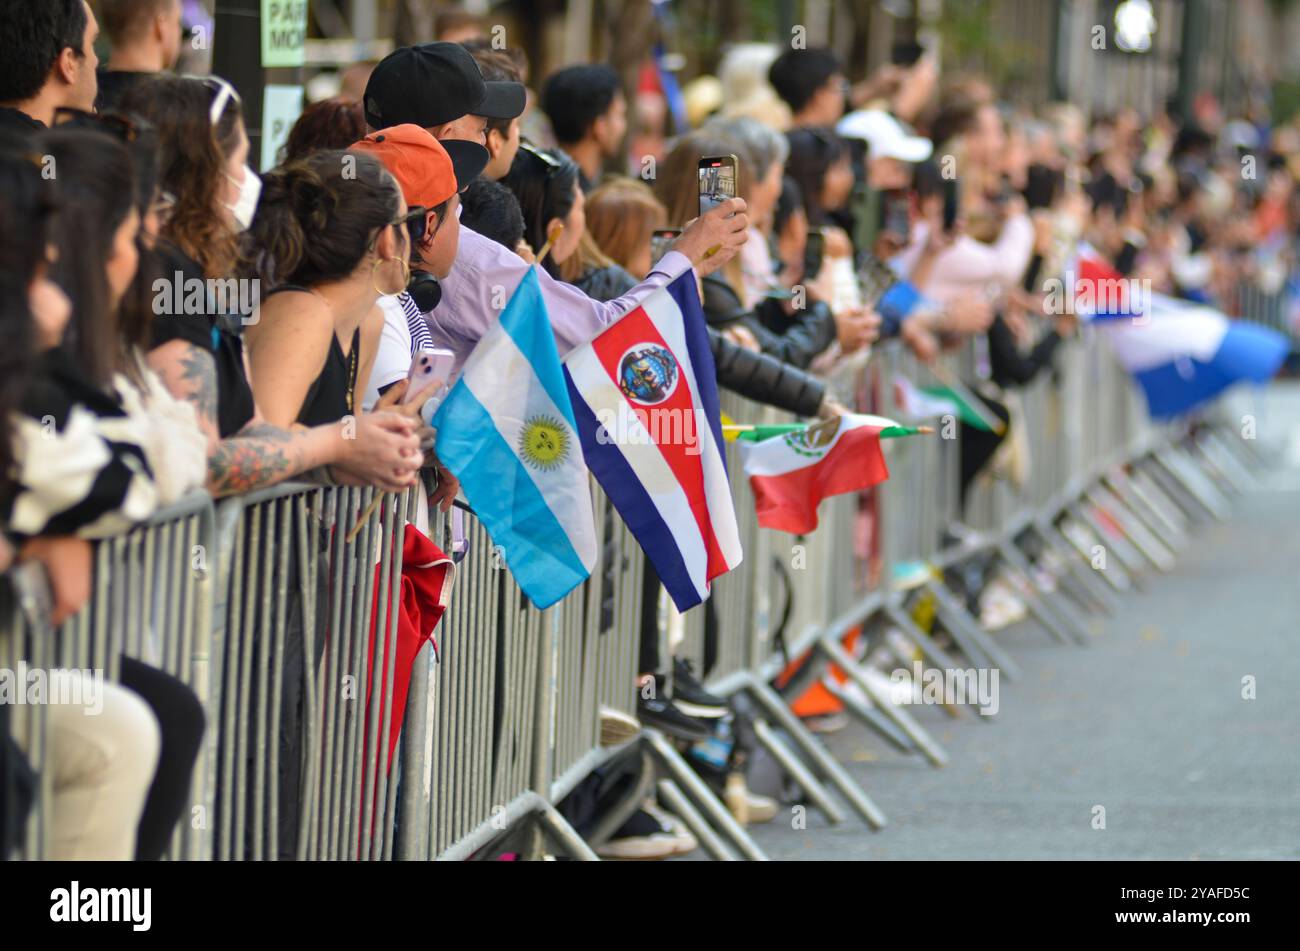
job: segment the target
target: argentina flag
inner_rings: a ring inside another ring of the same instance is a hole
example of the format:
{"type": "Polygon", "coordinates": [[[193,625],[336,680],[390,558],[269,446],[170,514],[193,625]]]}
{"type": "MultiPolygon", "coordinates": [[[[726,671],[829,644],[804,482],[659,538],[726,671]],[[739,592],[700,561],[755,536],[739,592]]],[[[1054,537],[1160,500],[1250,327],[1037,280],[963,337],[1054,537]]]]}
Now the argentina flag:
{"type": "Polygon", "coordinates": [[[591,574],[597,551],[588,473],[575,427],[573,411],[535,270],[530,270],[520,283],[498,321],[477,343],[461,374],[432,420],[437,432],[436,452],[440,461],[457,476],[468,501],[503,555],[521,590],[538,608],[553,605],[591,574]]]}

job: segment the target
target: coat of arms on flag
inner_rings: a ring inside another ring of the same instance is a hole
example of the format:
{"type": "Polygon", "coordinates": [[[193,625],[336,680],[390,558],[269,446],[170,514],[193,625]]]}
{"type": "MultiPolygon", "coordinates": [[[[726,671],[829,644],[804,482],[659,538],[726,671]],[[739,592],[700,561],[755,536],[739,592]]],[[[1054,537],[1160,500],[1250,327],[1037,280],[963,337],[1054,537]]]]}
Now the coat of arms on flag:
{"type": "Polygon", "coordinates": [[[587,344],[572,351],[565,359],[571,398],[585,461],[641,546],[679,610],[687,610],[708,596],[710,581],[740,564],[742,553],[725,466],[714,365],[693,273],[689,272],[654,293],[587,344]]]}

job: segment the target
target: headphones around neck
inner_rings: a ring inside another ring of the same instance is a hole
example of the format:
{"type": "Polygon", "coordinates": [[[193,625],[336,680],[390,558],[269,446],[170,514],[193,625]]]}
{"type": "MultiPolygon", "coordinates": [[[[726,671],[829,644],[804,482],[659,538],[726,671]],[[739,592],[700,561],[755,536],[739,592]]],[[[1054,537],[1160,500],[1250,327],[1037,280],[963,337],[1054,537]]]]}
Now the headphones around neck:
{"type": "Polygon", "coordinates": [[[407,291],[413,301],[423,314],[433,310],[441,300],[442,292],[440,284],[435,276],[425,271],[413,270],[408,284],[407,291]]]}

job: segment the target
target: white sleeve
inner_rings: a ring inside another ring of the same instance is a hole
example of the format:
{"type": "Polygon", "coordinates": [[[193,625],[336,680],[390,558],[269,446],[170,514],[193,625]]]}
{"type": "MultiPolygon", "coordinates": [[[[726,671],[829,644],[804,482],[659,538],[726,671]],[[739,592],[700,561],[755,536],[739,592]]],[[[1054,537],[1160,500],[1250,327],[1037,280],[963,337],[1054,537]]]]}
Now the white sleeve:
{"type": "Polygon", "coordinates": [[[412,357],[412,339],[405,313],[395,298],[380,298],[379,306],[384,318],[384,324],[362,405],[365,411],[370,412],[380,397],[380,390],[407,377],[410,369],[412,357]]]}
{"type": "Polygon", "coordinates": [[[154,373],[146,367],[140,366],[144,387],[143,393],[122,374],[115,375],[115,387],[128,417],[119,426],[121,435],[142,447],[154,476],[160,506],[168,506],[180,500],[187,492],[205,487],[207,475],[207,438],[199,427],[196,410],[190,402],[173,397],[154,373]]]}

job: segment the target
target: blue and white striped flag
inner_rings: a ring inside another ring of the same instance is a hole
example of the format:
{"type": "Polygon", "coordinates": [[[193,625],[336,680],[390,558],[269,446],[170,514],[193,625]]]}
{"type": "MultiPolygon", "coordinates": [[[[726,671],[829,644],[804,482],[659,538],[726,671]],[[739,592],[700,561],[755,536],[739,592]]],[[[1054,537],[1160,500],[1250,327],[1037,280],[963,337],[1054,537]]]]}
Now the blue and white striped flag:
{"type": "Polygon", "coordinates": [[[503,555],[520,588],[538,608],[553,605],[590,575],[597,553],[589,480],[562,369],[535,271],[531,269],[520,283],[498,321],[477,343],[459,378],[434,416],[439,460],[460,479],[465,496],[503,555]]]}

